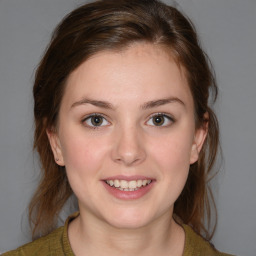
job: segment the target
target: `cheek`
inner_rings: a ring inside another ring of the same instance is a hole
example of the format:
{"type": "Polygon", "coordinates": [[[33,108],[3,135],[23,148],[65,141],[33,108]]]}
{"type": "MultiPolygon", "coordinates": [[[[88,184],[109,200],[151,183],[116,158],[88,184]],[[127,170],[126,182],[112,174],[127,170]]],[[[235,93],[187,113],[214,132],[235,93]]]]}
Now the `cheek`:
{"type": "Polygon", "coordinates": [[[189,168],[190,162],[190,158],[192,143],[190,137],[183,134],[183,136],[168,136],[168,137],[153,143],[151,143],[152,147],[151,148],[151,154],[156,158],[158,163],[165,167],[167,169],[172,169],[176,168],[177,172],[181,168],[189,168]]]}
{"type": "Polygon", "coordinates": [[[81,175],[92,173],[100,169],[100,167],[103,163],[103,160],[106,153],[106,143],[101,139],[92,139],[87,136],[82,136],[78,134],[75,137],[73,134],[72,138],[63,140],[62,149],[63,156],[67,172],[77,172],[81,175]]]}
{"type": "Polygon", "coordinates": [[[153,161],[157,164],[156,168],[160,169],[160,178],[164,183],[168,196],[168,200],[171,202],[177,201],[176,200],[182,191],[188,176],[190,164],[190,156],[192,144],[192,136],[188,135],[191,133],[184,133],[176,133],[169,136],[162,140],[152,142],[151,154],[153,161]]]}
{"type": "Polygon", "coordinates": [[[79,200],[86,200],[89,204],[94,196],[90,193],[95,190],[93,189],[98,186],[98,182],[101,177],[101,170],[103,169],[104,161],[106,153],[106,147],[104,148],[103,140],[92,139],[87,136],[81,136],[78,134],[69,139],[67,139],[63,142],[62,147],[63,156],[65,164],[66,171],[70,186],[79,200]],[[90,195],[85,199],[84,195],[90,195]]]}

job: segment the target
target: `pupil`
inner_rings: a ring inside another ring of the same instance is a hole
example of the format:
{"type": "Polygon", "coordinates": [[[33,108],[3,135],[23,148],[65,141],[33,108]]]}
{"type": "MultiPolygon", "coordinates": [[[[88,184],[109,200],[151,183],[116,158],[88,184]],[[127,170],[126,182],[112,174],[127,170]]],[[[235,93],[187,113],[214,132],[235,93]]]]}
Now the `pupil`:
{"type": "Polygon", "coordinates": [[[102,124],[102,117],[98,116],[96,116],[92,118],[92,123],[94,126],[98,126],[102,124]]]}
{"type": "Polygon", "coordinates": [[[158,125],[162,125],[164,121],[163,117],[161,116],[156,116],[154,119],[154,124],[160,126],[158,125]]]}

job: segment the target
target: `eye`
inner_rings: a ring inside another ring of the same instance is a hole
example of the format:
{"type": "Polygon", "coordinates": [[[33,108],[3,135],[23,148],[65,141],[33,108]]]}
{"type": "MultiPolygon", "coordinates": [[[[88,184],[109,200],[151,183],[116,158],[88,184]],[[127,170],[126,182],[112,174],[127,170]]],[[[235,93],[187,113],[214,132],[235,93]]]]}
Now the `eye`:
{"type": "Polygon", "coordinates": [[[157,113],[159,114],[155,114],[150,117],[150,118],[147,122],[148,125],[155,126],[167,126],[174,122],[174,119],[170,116],[165,114],[157,113]]]}
{"type": "Polygon", "coordinates": [[[100,126],[105,126],[109,125],[109,123],[102,115],[98,114],[94,114],[89,116],[88,115],[85,119],[84,118],[82,122],[86,124],[86,126],[88,126],[93,128],[102,127],[100,126]]]}

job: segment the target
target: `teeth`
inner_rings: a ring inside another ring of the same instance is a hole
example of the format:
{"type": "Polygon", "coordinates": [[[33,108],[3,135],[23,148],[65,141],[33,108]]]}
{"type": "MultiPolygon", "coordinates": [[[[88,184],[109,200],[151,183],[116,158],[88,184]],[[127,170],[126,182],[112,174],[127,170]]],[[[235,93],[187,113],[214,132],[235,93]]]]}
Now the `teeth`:
{"type": "Polygon", "coordinates": [[[126,189],[130,186],[129,185],[127,181],[123,180],[121,180],[120,183],[120,187],[126,189]]]}
{"type": "Polygon", "coordinates": [[[143,180],[138,180],[137,182],[137,186],[140,187],[141,187],[143,182],[141,181],[143,180]]]}
{"type": "Polygon", "coordinates": [[[115,187],[119,187],[120,183],[119,180],[114,180],[114,185],[115,187]]]}
{"type": "Polygon", "coordinates": [[[127,182],[129,181],[123,180],[106,180],[105,182],[109,185],[123,191],[133,191],[137,190],[143,186],[143,187],[151,183],[153,181],[151,180],[134,180],[127,182]]]}
{"type": "Polygon", "coordinates": [[[143,180],[142,183],[143,186],[146,186],[147,184],[147,180],[143,180]]]}
{"type": "Polygon", "coordinates": [[[129,188],[132,189],[136,188],[137,186],[137,182],[135,181],[130,181],[128,185],[129,188]]]}

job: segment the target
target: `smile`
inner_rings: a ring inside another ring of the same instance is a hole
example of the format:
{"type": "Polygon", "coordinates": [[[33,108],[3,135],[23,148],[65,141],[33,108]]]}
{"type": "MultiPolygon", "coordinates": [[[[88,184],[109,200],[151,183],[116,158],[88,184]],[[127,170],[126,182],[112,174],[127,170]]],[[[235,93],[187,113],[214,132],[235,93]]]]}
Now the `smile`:
{"type": "Polygon", "coordinates": [[[135,191],[150,184],[153,181],[151,180],[133,180],[129,181],[123,180],[105,180],[105,183],[109,185],[110,186],[122,191],[135,191]]]}

